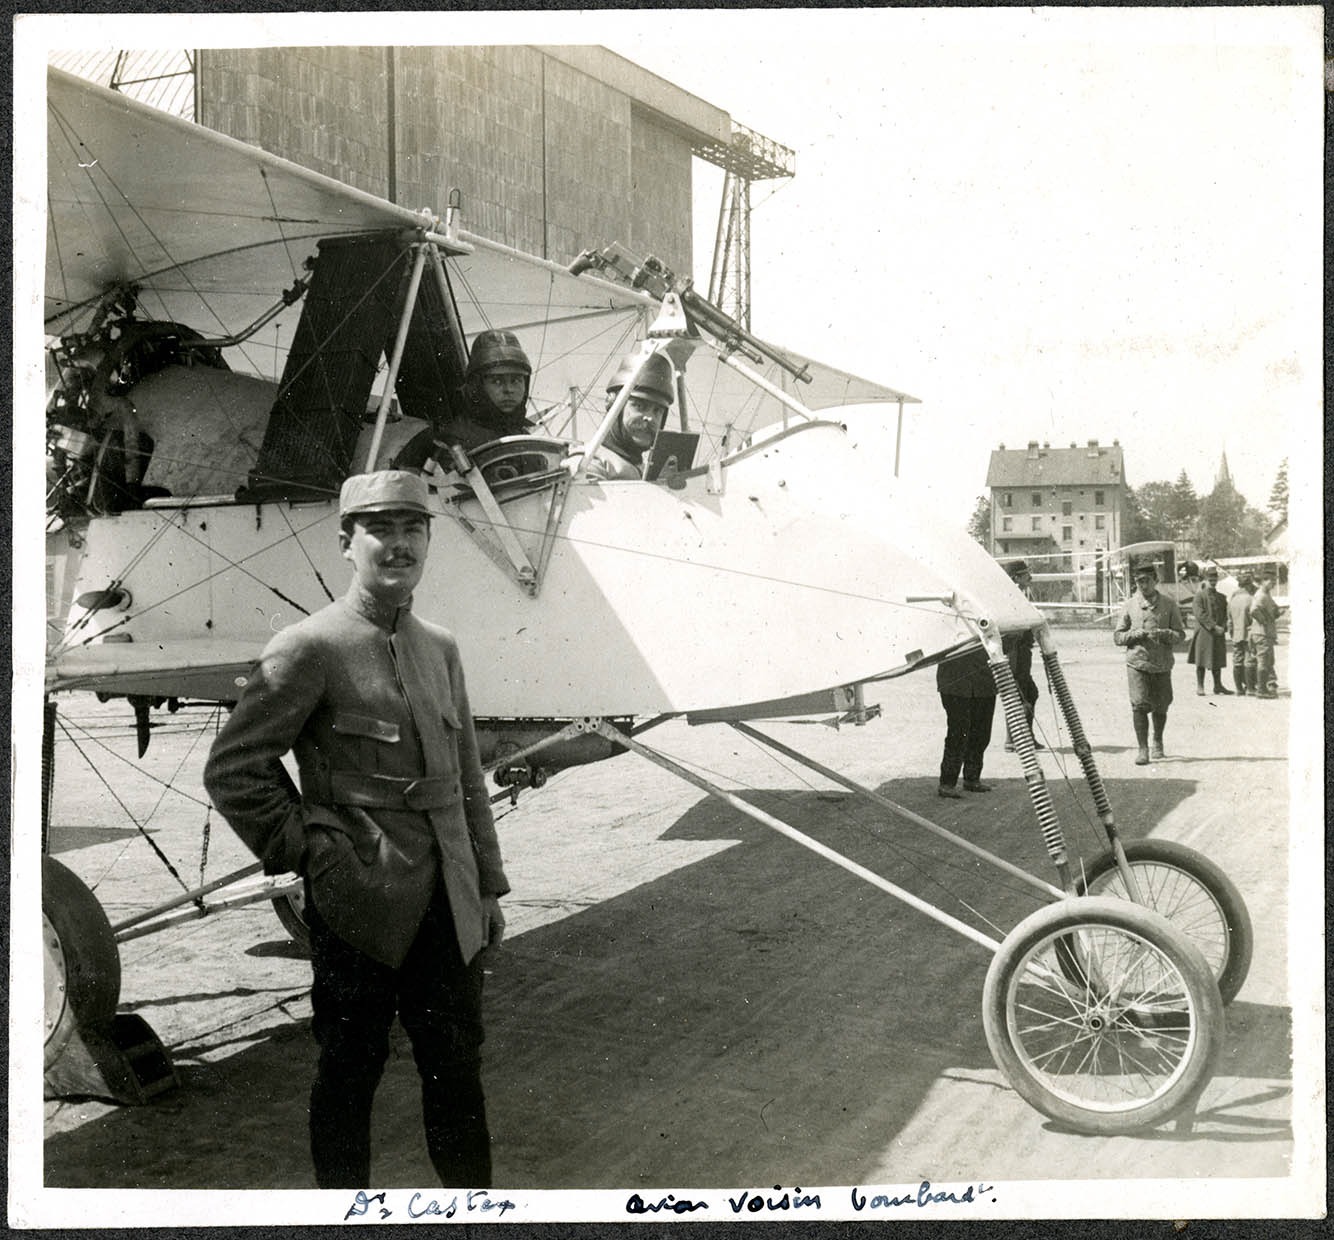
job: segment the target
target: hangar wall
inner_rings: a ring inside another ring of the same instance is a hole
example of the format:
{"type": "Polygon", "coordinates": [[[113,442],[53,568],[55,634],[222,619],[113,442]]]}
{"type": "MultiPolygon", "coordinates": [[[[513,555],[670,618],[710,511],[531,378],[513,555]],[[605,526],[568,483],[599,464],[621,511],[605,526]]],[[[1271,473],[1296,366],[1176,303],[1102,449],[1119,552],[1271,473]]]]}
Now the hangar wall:
{"type": "Polygon", "coordinates": [[[415,210],[426,205],[442,216],[453,189],[461,196],[462,226],[497,241],[565,264],[583,249],[620,241],[640,252],[653,252],[677,272],[691,273],[691,138],[728,123],[726,115],[603,49],[551,49],[524,46],[205,49],[199,51],[197,113],[200,123],[415,210]],[[679,103],[682,117],[668,111],[679,103]]]}

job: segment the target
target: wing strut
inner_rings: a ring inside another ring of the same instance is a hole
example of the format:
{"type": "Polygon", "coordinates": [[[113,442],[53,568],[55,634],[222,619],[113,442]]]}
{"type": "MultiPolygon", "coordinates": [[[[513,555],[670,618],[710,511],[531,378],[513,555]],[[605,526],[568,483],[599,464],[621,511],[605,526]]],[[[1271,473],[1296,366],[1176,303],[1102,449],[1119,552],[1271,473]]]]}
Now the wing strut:
{"type": "Polygon", "coordinates": [[[363,472],[371,472],[374,468],[391,404],[395,394],[395,386],[416,304],[429,243],[422,242],[412,246],[415,255],[407,293],[379,406],[377,410],[375,425],[363,472]]]}
{"type": "Polygon", "coordinates": [[[921,912],[979,945],[995,952],[1001,948],[1000,942],[858,864],[787,823],[755,807],[734,793],[724,789],[676,762],[665,755],[618,731],[603,719],[591,718],[583,720],[584,728],[636,753],[724,802],[739,812],[781,834],[921,912]]]}

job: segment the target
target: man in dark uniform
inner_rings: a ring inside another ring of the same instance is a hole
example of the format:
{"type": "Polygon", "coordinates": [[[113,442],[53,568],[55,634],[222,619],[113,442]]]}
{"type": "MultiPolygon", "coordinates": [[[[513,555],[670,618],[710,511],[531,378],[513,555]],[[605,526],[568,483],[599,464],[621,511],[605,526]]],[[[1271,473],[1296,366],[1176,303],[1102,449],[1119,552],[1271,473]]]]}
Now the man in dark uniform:
{"type": "MultiPolygon", "coordinates": [[[[1031,629],[1020,632],[1003,634],[1002,645],[1013,672],[1016,683],[1024,702],[1030,730],[1033,724],[1039,691],[1032,674],[1034,634],[1031,629]]],[[[1006,569],[1015,585],[1027,598],[1031,599],[1032,574],[1025,560],[1015,560],[1006,565],[1006,569]]],[[[1007,729],[1007,738],[1004,747],[1007,752],[1015,752],[1015,744],[1007,729]]],[[[1046,747],[1034,737],[1034,748],[1042,751],[1046,747]]]]}
{"type": "Polygon", "coordinates": [[[1172,700],[1171,669],[1174,663],[1173,644],[1184,639],[1184,623],[1177,603],[1159,590],[1156,569],[1152,563],[1144,563],[1135,570],[1136,593],[1126,600],[1113,632],[1114,643],[1126,649],[1127,677],[1137,749],[1135,765],[1146,765],[1150,762],[1149,723],[1153,725],[1153,758],[1165,758],[1164,735],[1166,718],[1172,700]]]}
{"type": "Polygon", "coordinates": [[[991,737],[997,691],[985,650],[980,645],[963,654],[946,659],[937,665],[937,686],[947,717],[947,729],[939,775],[938,796],[960,800],[962,796],[956,786],[961,769],[964,789],[977,793],[989,792],[992,786],[981,780],[985,752],[991,737]]]}
{"type": "Polygon", "coordinates": [[[480,1070],[483,947],[499,942],[504,925],[498,898],[508,892],[455,638],[412,614],[412,594],[423,573],[430,535],[427,486],[416,473],[388,470],[350,477],[341,489],[339,546],[355,573],[345,596],[281,632],[268,644],[209,756],[204,782],[215,805],[271,874],[296,870],[304,876],[313,952],[312,1029],[321,1051],[310,1106],[310,1137],[317,1184],[322,1188],[369,1187],[371,1103],[388,1054],[388,1032],[396,1013],[409,1037],[420,1075],[428,1152],[444,1185],[489,1186],[491,1163],[480,1070]],[[291,750],[301,775],[299,793],[279,760],[291,750]]]}
{"type": "Polygon", "coordinates": [[[1196,626],[1187,660],[1196,668],[1197,694],[1203,697],[1206,670],[1212,673],[1214,695],[1232,695],[1222,682],[1222,670],[1226,666],[1228,607],[1227,601],[1217,590],[1219,570],[1212,566],[1205,570],[1204,582],[1194,596],[1193,607],[1196,626]]]}

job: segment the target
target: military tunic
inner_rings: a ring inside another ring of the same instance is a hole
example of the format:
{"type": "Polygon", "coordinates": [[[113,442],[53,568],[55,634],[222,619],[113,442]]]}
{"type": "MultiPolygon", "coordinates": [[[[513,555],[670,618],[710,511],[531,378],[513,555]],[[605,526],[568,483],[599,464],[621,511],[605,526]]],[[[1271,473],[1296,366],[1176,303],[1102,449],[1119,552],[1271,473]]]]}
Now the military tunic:
{"type": "Polygon", "coordinates": [[[386,607],[353,592],[272,638],[213,748],[205,770],[205,784],[217,808],[271,873],[294,871],[305,874],[316,909],[335,933],[371,957],[395,968],[405,958],[439,883],[445,888],[462,959],[467,964],[487,940],[482,897],[504,895],[507,888],[456,643],[446,629],[417,619],[407,607],[386,607]],[[295,753],[301,784],[299,793],[279,760],[289,750],[295,753]]]}

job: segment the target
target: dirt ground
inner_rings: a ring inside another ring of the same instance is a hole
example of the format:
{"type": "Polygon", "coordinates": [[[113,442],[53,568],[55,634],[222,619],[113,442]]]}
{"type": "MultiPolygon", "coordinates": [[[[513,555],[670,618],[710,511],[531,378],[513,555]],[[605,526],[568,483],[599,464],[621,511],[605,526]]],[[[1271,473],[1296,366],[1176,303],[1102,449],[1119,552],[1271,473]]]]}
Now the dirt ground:
{"type": "MultiPolygon", "coordinates": [[[[1178,663],[1165,761],[1135,768],[1121,653],[1104,632],[1058,632],[1066,672],[1124,835],[1171,837],[1210,855],[1243,891],[1255,923],[1255,957],[1246,985],[1228,1011],[1224,1056],[1193,1123],[1107,1140],[1064,1133],[1021,1101],[990,1060],[979,1010],[988,954],[865,883],[634,755],[563,773],[503,814],[499,826],[511,881],[508,939],[488,962],[486,1074],[497,1183],[514,1189],[899,1183],[920,1178],[1014,1180],[1287,1176],[1292,1160],[1292,1001],[1288,983],[1288,702],[1194,696],[1193,669],[1178,663]]],[[[305,1110],[315,1054],[309,1032],[309,971],[266,904],[220,914],[122,945],[121,1010],[145,1017],[171,1051],[182,1087],[138,1108],[74,1098],[45,1103],[46,1186],[138,1188],[311,1188],[305,1110]]],[[[199,881],[202,842],[210,879],[249,860],[226,826],[209,813],[198,779],[209,737],[205,710],[164,717],[145,761],[137,764],[127,708],[73,700],[63,704],[51,849],[94,888],[113,922],[180,890],[125,815],[132,813],[191,885],[199,881]]],[[[769,812],[1000,938],[1042,897],[725,728],[668,723],[643,739],[713,774],[769,812]]],[[[929,674],[880,688],[884,716],[861,728],[769,724],[774,736],[1045,878],[1053,878],[1014,757],[1002,752],[999,722],[985,773],[996,789],[955,803],[934,796],[944,717],[929,674]]],[[[384,1188],[434,1183],[423,1149],[414,1066],[400,1036],[376,1102],[374,1181],[384,1188]]],[[[1052,750],[1041,758],[1074,853],[1092,859],[1102,834],[1045,684],[1036,724],[1052,750]]]]}

